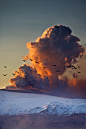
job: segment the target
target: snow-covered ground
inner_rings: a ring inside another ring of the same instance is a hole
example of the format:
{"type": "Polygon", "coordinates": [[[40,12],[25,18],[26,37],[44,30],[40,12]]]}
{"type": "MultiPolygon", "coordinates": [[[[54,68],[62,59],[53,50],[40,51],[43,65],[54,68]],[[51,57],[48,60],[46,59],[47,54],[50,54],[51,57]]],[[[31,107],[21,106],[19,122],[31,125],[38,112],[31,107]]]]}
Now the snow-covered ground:
{"type": "Polygon", "coordinates": [[[70,99],[59,97],[52,96],[48,95],[41,94],[27,93],[22,93],[14,92],[4,91],[0,90],[0,115],[9,114],[9,115],[26,114],[36,113],[39,114],[56,114],[61,116],[62,115],[67,115],[67,116],[71,115],[75,113],[79,114],[80,113],[86,113],[86,99],[70,99]]]}

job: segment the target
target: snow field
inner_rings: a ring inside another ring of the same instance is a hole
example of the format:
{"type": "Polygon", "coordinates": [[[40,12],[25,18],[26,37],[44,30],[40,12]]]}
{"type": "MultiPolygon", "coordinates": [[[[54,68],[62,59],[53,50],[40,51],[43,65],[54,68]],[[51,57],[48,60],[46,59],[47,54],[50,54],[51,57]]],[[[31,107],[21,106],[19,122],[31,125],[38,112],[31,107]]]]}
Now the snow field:
{"type": "Polygon", "coordinates": [[[56,114],[62,116],[66,115],[67,116],[71,115],[75,113],[79,114],[80,113],[86,113],[86,99],[70,99],[66,98],[58,97],[47,95],[42,94],[26,93],[11,92],[7,91],[1,91],[0,89],[0,115],[9,114],[9,115],[26,114],[30,114],[34,113],[46,115],[44,114],[56,114]]]}

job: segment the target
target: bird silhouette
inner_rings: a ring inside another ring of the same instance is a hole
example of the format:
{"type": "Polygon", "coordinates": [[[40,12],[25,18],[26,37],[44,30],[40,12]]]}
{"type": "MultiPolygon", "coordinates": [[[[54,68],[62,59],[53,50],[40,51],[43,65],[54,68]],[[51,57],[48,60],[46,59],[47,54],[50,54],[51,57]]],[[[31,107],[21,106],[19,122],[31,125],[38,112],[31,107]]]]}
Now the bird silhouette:
{"type": "Polygon", "coordinates": [[[42,68],[47,68],[45,67],[44,67],[42,68]]]}
{"type": "Polygon", "coordinates": [[[53,65],[51,66],[55,66],[57,65],[53,65]]]}
{"type": "Polygon", "coordinates": [[[67,65],[67,68],[71,68],[70,64],[68,67],[67,65]]]}
{"type": "Polygon", "coordinates": [[[77,69],[75,66],[71,65],[74,69],[77,69]]]}
{"type": "Polygon", "coordinates": [[[21,60],[25,62],[27,60],[21,60]]]}
{"type": "Polygon", "coordinates": [[[60,72],[60,70],[59,70],[55,72],[60,72]]]}
{"type": "Polygon", "coordinates": [[[5,76],[8,74],[3,74],[5,76]]]}
{"type": "Polygon", "coordinates": [[[79,72],[77,73],[82,73],[80,72],[79,72]]]}
{"type": "Polygon", "coordinates": [[[77,69],[75,66],[74,69],[77,69]]]}
{"type": "Polygon", "coordinates": [[[74,65],[70,65],[66,67],[69,68],[74,67],[72,68],[77,69],[74,65]]]}
{"type": "Polygon", "coordinates": [[[35,63],[39,63],[37,62],[35,61],[35,63]]]}
{"type": "Polygon", "coordinates": [[[32,59],[29,60],[34,61],[32,59]]]}
{"type": "Polygon", "coordinates": [[[15,76],[14,72],[13,74],[12,72],[13,76],[15,76]]]}
{"type": "Polygon", "coordinates": [[[5,65],[4,68],[7,68],[5,65]]]}

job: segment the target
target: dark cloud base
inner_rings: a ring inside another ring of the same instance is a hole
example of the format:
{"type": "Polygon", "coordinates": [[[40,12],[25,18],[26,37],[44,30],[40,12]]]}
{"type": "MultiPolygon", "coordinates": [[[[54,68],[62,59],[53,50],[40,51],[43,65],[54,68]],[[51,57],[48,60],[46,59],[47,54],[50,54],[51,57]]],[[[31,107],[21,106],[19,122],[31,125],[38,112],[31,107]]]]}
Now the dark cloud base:
{"type": "Polygon", "coordinates": [[[30,115],[11,115],[13,116],[6,115],[0,116],[0,129],[59,129],[57,128],[62,129],[85,129],[86,127],[86,114],[74,114],[70,116],[64,116],[66,117],[55,115],[39,115],[34,114],[30,115]]]}
{"type": "Polygon", "coordinates": [[[62,89],[58,90],[60,89],[57,90],[47,91],[33,90],[25,90],[27,89],[19,90],[12,90],[0,89],[1,90],[3,90],[6,91],[4,90],[12,92],[25,93],[30,93],[41,94],[45,94],[59,97],[68,98],[73,98],[71,99],[78,98],[82,99],[80,98],[85,99],[86,99],[86,90],[84,87],[83,90],[81,86],[81,88],[77,87],[76,86],[76,90],[74,89],[70,89],[67,91],[62,90],[64,91],[60,90],[62,89]],[[77,91],[78,89],[78,93],[77,91]]]}

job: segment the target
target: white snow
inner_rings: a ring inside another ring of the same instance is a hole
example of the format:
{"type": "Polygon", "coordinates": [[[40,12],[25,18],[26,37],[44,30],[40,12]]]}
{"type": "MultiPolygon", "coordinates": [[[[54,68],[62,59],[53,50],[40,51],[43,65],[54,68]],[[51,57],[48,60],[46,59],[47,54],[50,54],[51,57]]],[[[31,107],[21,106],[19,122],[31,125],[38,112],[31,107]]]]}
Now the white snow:
{"type": "Polygon", "coordinates": [[[9,114],[9,115],[26,114],[36,113],[39,114],[51,114],[66,115],[70,115],[76,113],[86,113],[86,99],[70,99],[66,98],[58,97],[47,95],[42,94],[26,93],[11,92],[7,91],[1,91],[0,89],[0,115],[9,114]]]}

